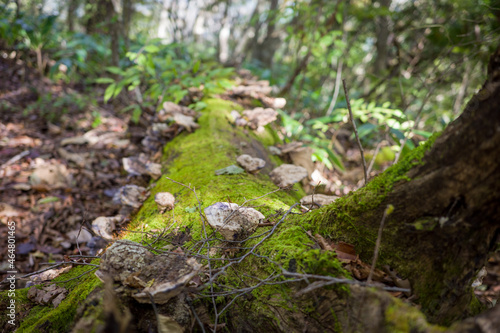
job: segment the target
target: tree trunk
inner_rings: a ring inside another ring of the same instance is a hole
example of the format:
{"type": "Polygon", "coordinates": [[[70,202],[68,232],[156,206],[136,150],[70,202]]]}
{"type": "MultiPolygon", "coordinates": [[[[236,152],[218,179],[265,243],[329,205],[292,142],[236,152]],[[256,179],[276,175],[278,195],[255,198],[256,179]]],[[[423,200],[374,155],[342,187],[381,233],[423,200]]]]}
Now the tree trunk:
{"type": "Polygon", "coordinates": [[[254,46],[253,57],[262,63],[264,68],[272,68],[272,62],[275,53],[278,49],[280,45],[280,37],[275,33],[276,27],[276,22],[278,11],[278,0],[270,0],[270,7],[267,13],[266,27],[267,27],[266,35],[262,43],[256,43],[254,46]]]}
{"type": "Polygon", "coordinates": [[[132,0],[123,0],[123,6],[122,19],[123,31],[122,35],[123,35],[125,46],[125,48],[128,52],[130,43],[129,38],[130,28],[131,24],[131,20],[133,13],[134,10],[132,0]]]}
{"type": "Polygon", "coordinates": [[[119,19],[120,15],[117,9],[111,0],[110,0],[107,7],[110,15],[108,19],[108,27],[111,40],[110,41],[110,48],[112,53],[111,58],[112,65],[118,67],[119,65],[119,49],[120,23],[119,19]]]}
{"type": "MultiPolygon", "coordinates": [[[[388,41],[390,30],[389,31],[390,17],[385,15],[383,16],[379,16],[376,21],[376,36],[377,38],[376,43],[377,55],[375,61],[374,69],[374,73],[377,75],[381,74],[387,68],[388,58],[388,41]]],[[[391,0],[378,0],[380,6],[384,8],[389,9],[391,4],[391,0]]]]}
{"type": "MultiPolygon", "coordinates": [[[[24,316],[19,332],[34,331],[56,332],[71,329],[75,332],[115,329],[143,331],[155,330],[157,317],[181,330],[225,330],[233,332],[333,331],[340,332],[440,332],[447,329],[428,322],[446,325],[470,315],[476,315],[481,309],[470,287],[477,271],[485,264],[488,253],[494,249],[499,235],[500,199],[500,47],[490,63],[488,80],[480,92],[471,99],[461,116],[438,137],[430,140],[364,187],[322,208],[303,214],[291,214],[291,207],[303,192],[296,184],[295,191],[276,191],[266,174],[280,161],[267,153],[266,146],[274,144],[276,136],[270,131],[250,133],[233,126],[227,121],[230,111],[242,107],[223,100],[206,100],[208,107],[199,120],[200,128],[193,133],[179,135],[165,146],[164,169],[166,176],[158,180],[151,196],[134,217],[128,229],[138,232],[124,234],[125,238],[150,244],[159,236],[162,248],[179,249],[162,255],[192,256],[205,266],[190,287],[185,287],[184,292],[162,305],[141,304],[125,294],[123,286],[114,290],[109,285],[105,287],[91,274],[65,284],[70,293],[57,308],[37,306],[31,310],[25,289],[18,292],[18,318],[24,316]],[[331,240],[351,243],[364,262],[371,262],[379,226],[388,205],[394,205],[394,211],[385,218],[379,266],[386,265],[411,282],[412,293],[422,312],[383,291],[343,277],[348,275],[332,251],[319,250],[311,236],[318,233],[331,240]],[[198,213],[191,213],[193,207],[206,207],[220,201],[251,205],[265,215],[268,226],[257,229],[256,233],[241,244],[218,240],[198,213]],[[213,171],[235,163],[235,156],[246,153],[266,160],[267,166],[257,175],[244,174],[216,176],[213,171]],[[159,191],[169,191],[177,197],[173,213],[160,215],[152,198],[159,191]],[[151,238],[144,234],[145,230],[161,229],[171,225],[169,233],[151,238]]],[[[500,311],[498,306],[476,318],[454,323],[449,332],[464,332],[472,328],[479,332],[494,332],[500,311]]],[[[81,266],[57,279],[62,280],[78,276],[87,268],[81,266]]],[[[3,309],[8,299],[4,291],[0,296],[3,309]]]]}
{"type": "Polygon", "coordinates": [[[76,20],[76,9],[77,11],[79,5],[79,1],[77,0],[70,0],[68,3],[66,23],[68,28],[69,33],[70,32],[74,32],[75,30],[74,24],[76,20]]]}

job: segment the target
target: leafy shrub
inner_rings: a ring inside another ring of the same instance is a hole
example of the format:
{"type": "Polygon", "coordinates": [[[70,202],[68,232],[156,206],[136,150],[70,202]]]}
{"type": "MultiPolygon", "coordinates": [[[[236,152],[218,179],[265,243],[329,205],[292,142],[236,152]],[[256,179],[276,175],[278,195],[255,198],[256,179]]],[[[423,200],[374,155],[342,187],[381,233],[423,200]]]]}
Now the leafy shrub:
{"type": "MultiPolygon", "coordinates": [[[[117,97],[125,87],[130,91],[137,88],[141,90],[143,96],[146,97],[142,103],[133,104],[127,107],[126,111],[133,110],[132,120],[137,122],[141,114],[141,107],[148,106],[159,107],[166,101],[179,102],[188,94],[191,87],[199,88],[205,96],[221,93],[232,86],[230,78],[234,73],[233,68],[222,68],[214,63],[206,62],[196,59],[185,53],[181,45],[175,44],[168,45],[150,44],[143,47],[136,52],[128,52],[127,56],[130,62],[122,68],[116,67],[107,67],[107,71],[115,75],[118,79],[107,77],[96,79],[97,83],[108,84],[104,96],[105,102],[117,97]]],[[[205,107],[204,103],[199,100],[189,107],[196,109],[201,109],[205,107]]]]}

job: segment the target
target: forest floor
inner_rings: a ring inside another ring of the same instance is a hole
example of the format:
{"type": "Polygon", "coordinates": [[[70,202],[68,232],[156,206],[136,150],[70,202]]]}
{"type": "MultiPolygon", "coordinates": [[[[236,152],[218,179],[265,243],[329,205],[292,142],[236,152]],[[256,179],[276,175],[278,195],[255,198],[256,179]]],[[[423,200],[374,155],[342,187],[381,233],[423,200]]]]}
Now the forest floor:
{"type": "MultiPolygon", "coordinates": [[[[93,220],[101,216],[115,216],[121,213],[119,205],[111,200],[120,187],[130,184],[146,187],[150,186],[150,176],[130,175],[124,170],[122,158],[146,154],[149,161],[159,162],[162,149],[155,151],[142,144],[143,140],[154,117],[154,110],[145,110],[138,125],[130,121],[130,114],[117,112],[127,105],[129,97],[125,96],[111,104],[104,104],[102,100],[103,89],[92,85],[91,92],[80,86],[71,85],[42,78],[22,64],[10,59],[0,59],[0,102],[0,239],[7,239],[7,221],[16,221],[16,268],[20,275],[35,272],[45,267],[46,263],[65,261],[68,255],[94,255],[108,243],[93,233],[90,226],[93,220]]],[[[363,174],[360,154],[347,130],[339,132],[337,139],[345,161],[346,172],[342,173],[317,165],[319,178],[323,186],[322,193],[342,196],[363,185],[363,174]]],[[[478,282],[476,293],[483,303],[494,303],[500,297],[500,253],[496,252],[490,259],[484,270],[482,283],[478,282]]],[[[0,280],[4,279],[8,270],[7,255],[7,241],[0,244],[0,280]]],[[[116,227],[115,236],[127,227],[127,217],[116,227]]],[[[25,287],[27,280],[18,280],[18,288],[25,287]]],[[[310,190],[316,190],[313,182],[305,185],[310,190]]],[[[370,173],[371,178],[382,170],[376,170],[370,173]]],[[[239,98],[238,103],[245,105],[245,101],[239,98]]],[[[391,163],[387,163],[379,169],[387,168],[391,163]]],[[[234,98],[228,95],[222,98],[234,98]]]]}

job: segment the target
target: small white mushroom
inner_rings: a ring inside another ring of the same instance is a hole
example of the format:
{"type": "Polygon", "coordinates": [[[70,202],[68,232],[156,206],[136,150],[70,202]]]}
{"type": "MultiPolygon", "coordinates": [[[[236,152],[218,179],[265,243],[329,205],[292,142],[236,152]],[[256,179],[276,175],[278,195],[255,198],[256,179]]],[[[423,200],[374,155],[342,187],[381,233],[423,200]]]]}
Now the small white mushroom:
{"type": "Polygon", "coordinates": [[[238,165],[239,163],[247,172],[251,173],[255,173],[257,172],[265,166],[265,161],[259,158],[255,158],[249,155],[245,154],[241,155],[237,158],[238,165]]]}
{"type": "Polygon", "coordinates": [[[170,210],[174,208],[175,198],[171,193],[167,192],[160,192],[155,195],[155,202],[157,203],[159,211],[163,214],[166,210],[170,210]]]}
{"type": "Polygon", "coordinates": [[[273,170],[270,174],[271,179],[274,183],[280,187],[287,187],[291,185],[300,181],[308,176],[308,173],[306,169],[302,167],[290,164],[283,164],[273,170]]]}
{"type": "Polygon", "coordinates": [[[315,194],[313,195],[308,195],[304,197],[300,200],[301,205],[305,206],[310,209],[314,209],[319,207],[322,206],[327,205],[333,202],[337,199],[338,199],[338,196],[330,196],[322,194],[315,194]]]}
{"type": "Polygon", "coordinates": [[[212,227],[221,233],[226,240],[243,240],[249,235],[254,232],[261,220],[265,218],[263,214],[252,208],[244,207],[239,207],[236,203],[218,202],[204,209],[208,222],[212,227]]]}

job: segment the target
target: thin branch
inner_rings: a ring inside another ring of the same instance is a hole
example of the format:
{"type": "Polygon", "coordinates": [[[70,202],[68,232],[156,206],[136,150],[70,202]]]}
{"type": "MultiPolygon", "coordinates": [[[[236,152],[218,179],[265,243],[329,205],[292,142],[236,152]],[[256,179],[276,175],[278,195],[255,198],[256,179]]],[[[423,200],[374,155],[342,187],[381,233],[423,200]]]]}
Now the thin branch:
{"type": "Polygon", "coordinates": [[[369,175],[374,165],[375,159],[376,158],[378,154],[380,149],[383,142],[384,141],[380,141],[377,145],[371,161],[367,171],[368,176],[369,175]]]}
{"type": "Polygon", "coordinates": [[[373,276],[380,246],[382,236],[382,232],[383,230],[386,217],[392,213],[394,209],[393,205],[389,204],[385,210],[381,221],[379,229],[374,252],[373,259],[369,275],[367,280],[367,284],[370,284],[373,276]]]}
{"type": "Polygon", "coordinates": [[[78,279],[83,276],[94,271],[100,267],[95,267],[91,269],[86,271],[83,273],[77,276],[64,281],[54,281],[55,284],[64,283],[70,282],[70,281],[78,279]]]}
{"type": "Polygon", "coordinates": [[[414,124],[410,131],[405,134],[404,139],[400,141],[400,148],[395,157],[393,164],[396,164],[398,161],[406,143],[409,137],[418,125],[418,123],[420,120],[420,116],[423,110],[425,105],[430,97],[434,91],[436,87],[436,85],[434,85],[428,92],[421,105],[417,113],[414,124]]]}
{"type": "Polygon", "coordinates": [[[357,141],[358,146],[361,154],[363,165],[365,186],[367,183],[367,170],[366,161],[364,156],[364,152],[360,141],[356,125],[355,126],[355,121],[352,112],[350,102],[346,85],[345,80],[346,79],[342,79],[347,104],[350,117],[357,141]]]}

